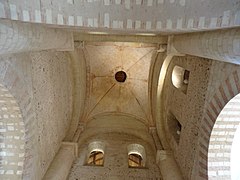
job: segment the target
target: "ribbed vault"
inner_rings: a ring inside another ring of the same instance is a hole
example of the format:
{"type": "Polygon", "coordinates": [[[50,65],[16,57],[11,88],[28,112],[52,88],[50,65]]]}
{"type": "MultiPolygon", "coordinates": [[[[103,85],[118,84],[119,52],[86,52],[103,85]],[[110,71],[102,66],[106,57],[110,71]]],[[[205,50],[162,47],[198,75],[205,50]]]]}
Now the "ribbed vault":
{"type": "Polygon", "coordinates": [[[83,120],[86,121],[92,117],[104,113],[114,113],[118,114],[121,113],[130,115],[142,120],[145,123],[153,124],[149,106],[148,95],[148,88],[149,70],[151,62],[154,57],[156,46],[155,44],[125,43],[86,43],[83,51],[87,66],[88,71],[87,74],[88,81],[87,88],[87,97],[84,116],[83,120]],[[126,72],[126,80],[122,82],[117,81],[116,77],[121,78],[121,74],[115,74],[121,71],[126,72]]]}

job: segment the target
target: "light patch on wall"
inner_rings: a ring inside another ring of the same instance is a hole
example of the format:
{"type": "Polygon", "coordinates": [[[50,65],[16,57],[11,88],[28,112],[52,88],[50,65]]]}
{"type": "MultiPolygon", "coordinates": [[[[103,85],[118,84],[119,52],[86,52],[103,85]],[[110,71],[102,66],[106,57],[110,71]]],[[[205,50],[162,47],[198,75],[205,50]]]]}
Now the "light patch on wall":
{"type": "Polygon", "coordinates": [[[233,52],[236,56],[240,56],[240,38],[236,38],[238,39],[234,39],[233,42],[233,52]]]}
{"type": "Polygon", "coordinates": [[[237,11],[235,14],[234,26],[235,25],[240,25],[240,11],[237,11]]]}
{"type": "Polygon", "coordinates": [[[88,27],[93,27],[93,22],[94,24],[93,19],[94,18],[88,18],[87,23],[88,21],[88,27]]]}
{"type": "Polygon", "coordinates": [[[147,21],[146,24],[146,30],[150,30],[152,25],[151,21],[147,21]]]}
{"type": "Polygon", "coordinates": [[[93,26],[96,27],[98,27],[98,19],[96,18],[93,19],[94,23],[93,26]]]}
{"type": "Polygon", "coordinates": [[[127,21],[127,27],[128,29],[132,29],[132,21],[133,20],[129,19],[127,21]]]}
{"type": "Polygon", "coordinates": [[[136,22],[135,20],[135,29],[140,29],[141,27],[141,21],[137,20],[136,22]]]}
{"type": "Polygon", "coordinates": [[[88,34],[103,35],[109,34],[106,32],[96,32],[92,31],[94,32],[88,32],[88,34]]]}
{"type": "Polygon", "coordinates": [[[121,4],[121,0],[115,0],[115,4],[121,4]]]}
{"type": "Polygon", "coordinates": [[[157,21],[156,29],[159,29],[157,30],[161,29],[162,25],[161,21],[157,21]]]}
{"type": "Polygon", "coordinates": [[[104,16],[104,27],[105,27],[109,28],[110,26],[110,20],[109,13],[105,13],[104,16]]]}
{"type": "Polygon", "coordinates": [[[77,25],[79,26],[83,26],[83,20],[82,16],[77,16],[77,25]]]}
{"type": "Polygon", "coordinates": [[[181,6],[185,6],[185,2],[186,4],[185,0],[180,0],[179,3],[181,6]]]}
{"type": "Polygon", "coordinates": [[[110,0],[104,0],[104,5],[108,6],[109,4],[110,6],[110,0]]]}
{"type": "Polygon", "coordinates": [[[41,14],[40,10],[35,10],[35,22],[40,23],[41,21],[41,14]]]}
{"type": "Polygon", "coordinates": [[[194,20],[193,19],[189,19],[188,21],[187,28],[190,28],[188,29],[193,28],[193,24],[194,20]]]}
{"type": "Polygon", "coordinates": [[[123,28],[123,21],[121,21],[113,20],[112,27],[115,28],[121,28],[119,29],[123,28]]]}
{"type": "Polygon", "coordinates": [[[63,25],[63,15],[62,14],[58,14],[57,22],[59,25],[63,25]]]}
{"type": "Polygon", "coordinates": [[[46,23],[48,24],[52,24],[52,10],[48,9],[46,11],[46,23]]]}
{"type": "Polygon", "coordinates": [[[68,19],[68,24],[72,26],[74,26],[74,16],[69,16],[68,19]]]}
{"type": "Polygon", "coordinates": [[[125,0],[125,7],[126,9],[130,9],[130,0],[125,0]]]}
{"type": "Polygon", "coordinates": [[[148,6],[152,6],[153,4],[153,0],[148,0],[147,5],[148,6]]]}
{"type": "Polygon", "coordinates": [[[11,19],[16,20],[18,20],[18,18],[16,6],[15,4],[10,4],[10,9],[11,19]]]}
{"type": "Polygon", "coordinates": [[[134,35],[145,36],[156,36],[156,34],[152,33],[137,33],[134,35]]]}
{"type": "Polygon", "coordinates": [[[122,29],[123,29],[123,21],[119,21],[119,28],[122,29]]]}
{"type": "Polygon", "coordinates": [[[228,11],[224,11],[224,13],[222,18],[222,22],[221,26],[223,27],[227,27],[229,25],[230,17],[230,12],[231,14],[230,10],[228,11]]]}
{"type": "Polygon", "coordinates": [[[166,29],[172,29],[172,20],[171,19],[167,19],[166,29]]]}
{"type": "Polygon", "coordinates": [[[136,0],[136,5],[141,5],[142,4],[142,0],[136,0]]]}
{"type": "Polygon", "coordinates": [[[182,29],[183,19],[181,18],[182,19],[178,19],[177,22],[177,29],[182,29]]]}
{"type": "Polygon", "coordinates": [[[5,11],[4,6],[0,1],[0,17],[5,18],[5,11]]]}
{"type": "Polygon", "coordinates": [[[72,5],[73,3],[74,5],[74,0],[67,0],[67,3],[72,5]]]}
{"type": "Polygon", "coordinates": [[[205,17],[200,17],[199,20],[198,27],[200,28],[204,28],[205,22],[205,17]]]}
{"type": "Polygon", "coordinates": [[[113,19],[112,27],[114,28],[118,28],[118,21],[114,20],[113,19]]]}
{"type": "Polygon", "coordinates": [[[158,4],[163,4],[164,2],[164,0],[158,0],[158,4]]]}
{"type": "Polygon", "coordinates": [[[25,10],[23,10],[22,14],[23,12],[23,21],[30,21],[29,11],[25,10]]]}
{"type": "Polygon", "coordinates": [[[215,28],[217,25],[217,19],[218,18],[215,17],[211,18],[209,27],[211,28],[215,28]]]}

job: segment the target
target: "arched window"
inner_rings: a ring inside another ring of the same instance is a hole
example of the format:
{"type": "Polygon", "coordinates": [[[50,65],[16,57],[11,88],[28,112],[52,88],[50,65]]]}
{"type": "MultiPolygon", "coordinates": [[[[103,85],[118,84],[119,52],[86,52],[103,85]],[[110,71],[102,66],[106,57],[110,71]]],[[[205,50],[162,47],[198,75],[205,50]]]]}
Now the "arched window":
{"type": "Polygon", "coordinates": [[[129,167],[142,167],[143,165],[142,166],[143,162],[142,164],[143,159],[141,155],[134,153],[132,153],[128,155],[128,161],[129,167]]]}
{"type": "Polygon", "coordinates": [[[87,165],[90,165],[103,166],[104,162],[104,144],[102,142],[96,141],[97,142],[93,142],[89,144],[88,149],[87,165]]]}
{"type": "Polygon", "coordinates": [[[182,91],[182,92],[186,94],[187,93],[187,89],[189,81],[190,71],[187,70],[179,66],[175,66],[172,73],[172,82],[174,86],[182,91]]]}
{"type": "Polygon", "coordinates": [[[128,147],[128,163],[129,167],[145,167],[146,157],[145,150],[143,146],[139,144],[130,144],[128,147]]]}
{"type": "Polygon", "coordinates": [[[102,166],[103,164],[103,159],[104,155],[103,152],[99,151],[93,151],[89,154],[91,155],[89,156],[87,164],[90,165],[97,165],[102,166]]]}

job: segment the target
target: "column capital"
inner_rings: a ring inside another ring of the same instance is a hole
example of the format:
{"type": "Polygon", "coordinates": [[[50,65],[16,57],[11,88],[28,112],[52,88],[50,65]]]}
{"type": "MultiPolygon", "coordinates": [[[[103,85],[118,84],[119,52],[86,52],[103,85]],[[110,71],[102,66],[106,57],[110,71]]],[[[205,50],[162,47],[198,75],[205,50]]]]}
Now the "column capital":
{"type": "Polygon", "coordinates": [[[173,155],[172,151],[168,150],[157,150],[156,157],[156,162],[159,163],[161,161],[165,160],[173,155]]]}
{"type": "Polygon", "coordinates": [[[180,53],[174,46],[173,42],[174,36],[172,35],[168,37],[167,53],[167,55],[178,56],[185,56],[185,54],[180,53]]]}
{"type": "Polygon", "coordinates": [[[64,148],[70,148],[74,149],[74,155],[76,159],[78,156],[78,143],[74,142],[62,142],[62,143],[61,147],[64,148]]]}

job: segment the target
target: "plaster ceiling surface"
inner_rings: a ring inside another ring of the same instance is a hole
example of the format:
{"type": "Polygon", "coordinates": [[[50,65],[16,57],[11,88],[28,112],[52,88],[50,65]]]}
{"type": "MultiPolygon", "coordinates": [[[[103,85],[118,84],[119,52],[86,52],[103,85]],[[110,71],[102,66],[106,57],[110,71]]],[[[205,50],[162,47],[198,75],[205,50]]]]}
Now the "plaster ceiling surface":
{"type": "Polygon", "coordinates": [[[87,66],[87,76],[88,80],[87,89],[87,96],[84,117],[85,122],[93,117],[106,113],[130,115],[140,120],[146,124],[152,124],[151,111],[150,111],[148,94],[148,84],[149,72],[151,61],[155,56],[156,48],[156,44],[126,43],[118,42],[119,43],[95,42],[88,42],[84,47],[83,51],[87,66]],[[127,77],[125,82],[119,82],[114,78],[117,71],[123,71],[126,73],[127,77]]]}

